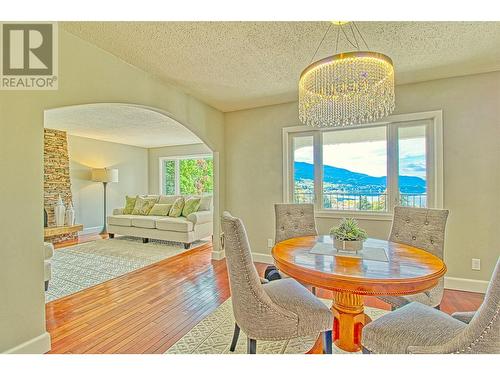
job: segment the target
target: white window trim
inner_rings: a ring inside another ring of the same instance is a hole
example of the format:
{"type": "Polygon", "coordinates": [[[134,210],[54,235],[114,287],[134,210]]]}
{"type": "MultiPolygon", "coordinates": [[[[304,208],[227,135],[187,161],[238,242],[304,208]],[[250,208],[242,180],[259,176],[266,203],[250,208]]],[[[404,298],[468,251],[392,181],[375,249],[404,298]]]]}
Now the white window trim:
{"type": "Polygon", "coordinates": [[[196,159],[213,158],[213,154],[192,154],[188,155],[177,155],[173,156],[159,157],[159,190],[160,194],[164,194],[163,189],[163,181],[165,177],[164,175],[163,162],[166,161],[175,161],[175,168],[176,178],[174,184],[175,195],[180,195],[180,191],[179,176],[180,168],[179,164],[180,160],[192,159],[196,159]]]}
{"type": "MultiPolygon", "coordinates": [[[[355,128],[359,128],[396,123],[427,120],[431,122],[433,131],[432,135],[427,137],[426,151],[427,169],[430,173],[428,176],[428,184],[432,184],[434,195],[432,198],[434,208],[443,208],[444,198],[444,189],[443,136],[443,127],[442,110],[431,111],[394,115],[388,116],[384,121],[356,126],[355,128]]],[[[331,127],[323,129],[313,128],[301,125],[297,126],[284,127],[282,130],[283,179],[282,180],[283,186],[282,201],[286,203],[290,202],[291,181],[293,169],[291,166],[290,153],[290,139],[289,135],[292,133],[305,133],[320,130],[314,134],[320,134],[320,137],[314,136],[314,142],[321,142],[323,131],[341,130],[346,128],[337,128],[331,127]]],[[[326,218],[334,218],[353,217],[361,219],[376,220],[392,220],[392,212],[394,197],[391,198],[388,212],[351,211],[331,210],[319,209],[320,205],[319,199],[315,195],[315,217],[326,218]]],[[[392,147],[388,146],[388,163],[390,162],[389,153],[393,155],[397,155],[397,147],[392,147]]],[[[315,181],[322,178],[322,168],[319,168],[321,171],[315,175],[315,181]]],[[[314,156],[321,157],[319,150],[314,156]]],[[[388,139],[396,134],[387,134],[388,139]]],[[[388,176],[388,183],[390,178],[396,178],[393,176],[388,176]]]]}

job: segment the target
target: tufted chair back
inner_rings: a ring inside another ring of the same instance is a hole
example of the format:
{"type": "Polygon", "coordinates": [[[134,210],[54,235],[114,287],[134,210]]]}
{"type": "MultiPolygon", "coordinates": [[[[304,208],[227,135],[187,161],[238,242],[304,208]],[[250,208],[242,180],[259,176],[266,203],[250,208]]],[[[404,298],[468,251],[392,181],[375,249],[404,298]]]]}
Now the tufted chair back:
{"type": "Polygon", "coordinates": [[[389,241],[406,244],[412,246],[423,249],[442,259],[444,254],[444,238],[447,219],[449,212],[448,210],[404,207],[398,206],[394,208],[394,216],[389,241]]]}
{"type": "Polygon", "coordinates": [[[275,236],[275,243],[277,243],[292,238],[306,236],[313,236],[317,235],[317,232],[315,224],[314,212],[314,208],[313,204],[275,204],[276,227],[275,236]]]}
{"type": "MultiPolygon", "coordinates": [[[[418,208],[404,207],[398,206],[394,208],[394,216],[389,241],[406,244],[423,249],[442,259],[444,256],[444,238],[447,219],[449,211],[436,209],[418,208]]],[[[438,306],[442,299],[444,291],[444,278],[441,278],[435,287],[424,292],[428,298],[428,304],[432,306],[438,306]]]]}
{"type": "Polygon", "coordinates": [[[229,212],[224,212],[222,219],[222,226],[224,234],[226,259],[229,275],[230,286],[234,316],[237,323],[249,337],[257,339],[270,339],[280,331],[282,335],[286,331],[296,330],[297,320],[295,315],[283,309],[272,301],[263,288],[252,260],[251,250],[246,231],[241,219],[231,216],[229,212]]]}

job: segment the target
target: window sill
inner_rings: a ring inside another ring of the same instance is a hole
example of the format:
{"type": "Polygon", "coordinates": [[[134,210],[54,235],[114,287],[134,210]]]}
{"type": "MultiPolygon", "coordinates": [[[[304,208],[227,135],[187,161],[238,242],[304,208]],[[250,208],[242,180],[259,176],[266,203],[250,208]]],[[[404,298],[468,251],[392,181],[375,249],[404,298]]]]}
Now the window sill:
{"type": "Polygon", "coordinates": [[[344,211],[332,210],[318,210],[314,212],[316,218],[325,218],[340,219],[348,217],[362,220],[385,221],[393,221],[393,214],[388,212],[379,213],[371,212],[344,211]]]}

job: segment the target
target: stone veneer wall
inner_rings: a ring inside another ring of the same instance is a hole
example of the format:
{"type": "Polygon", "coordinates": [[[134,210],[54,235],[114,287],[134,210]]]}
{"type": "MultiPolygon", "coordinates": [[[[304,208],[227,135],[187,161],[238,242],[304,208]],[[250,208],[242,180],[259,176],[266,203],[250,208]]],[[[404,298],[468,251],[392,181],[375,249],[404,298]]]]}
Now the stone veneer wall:
{"type": "MultiPolygon", "coordinates": [[[[67,208],[72,199],[71,186],[69,170],[69,159],[67,141],[67,136],[66,132],[52,129],[44,129],[44,207],[48,214],[48,226],[55,226],[55,221],[54,208],[60,195],[66,207],[67,208]]],[[[72,239],[76,237],[76,233],[70,235],[58,236],[51,241],[56,242],[66,239],[72,239]]]]}

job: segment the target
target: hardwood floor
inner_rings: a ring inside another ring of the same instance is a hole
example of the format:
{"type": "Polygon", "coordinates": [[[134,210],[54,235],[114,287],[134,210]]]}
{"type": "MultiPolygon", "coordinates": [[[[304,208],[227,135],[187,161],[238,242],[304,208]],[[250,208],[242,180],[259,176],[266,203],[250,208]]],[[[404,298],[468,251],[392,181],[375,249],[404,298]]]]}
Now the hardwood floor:
{"type": "MultiPolygon", "coordinates": [[[[50,353],[163,353],[174,343],[227,299],[230,295],[225,260],[215,261],[211,259],[211,244],[200,247],[133,272],[47,304],[46,309],[47,328],[52,338],[52,349],[50,353]]],[[[483,294],[446,290],[441,309],[448,313],[456,311],[475,310],[482,303],[483,294]]],[[[366,297],[365,305],[388,309],[388,305],[372,297],[366,297]]],[[[258,272],[262,275],[268,264],[256,263],[258,272]]],[[[329,298],[329,292],[321,291],[318,296],[329,298]]],[[[84,242],[97,238],[90,236],[79,241],[84,242]]]]}

